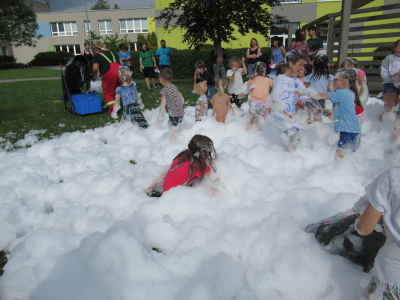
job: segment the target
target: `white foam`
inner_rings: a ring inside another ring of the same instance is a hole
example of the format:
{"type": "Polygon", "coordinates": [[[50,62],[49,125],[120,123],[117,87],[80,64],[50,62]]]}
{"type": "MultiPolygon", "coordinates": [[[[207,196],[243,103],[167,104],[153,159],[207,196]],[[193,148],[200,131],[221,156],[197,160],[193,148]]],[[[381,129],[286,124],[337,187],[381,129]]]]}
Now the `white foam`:
{"type": "MultiPolygon", "coordinates": [[[[322,250],[313,236],[302,231],[305,226],[350,208],[364,192],[364,187],[388,167],[399,165],[400,153],[391,145],[393,122],[381,123],[378,119],[384,107],[370,99],[366,108],[367,118],[363,126],[361,148],[355,153],[336,163],[335,153],[338,134],[333,133],[333,123],[314,123],[307,126],[304,112],[298,114],[302,127],[302,142],[295,153],[288,153],[272,116],[268,116],[262,124],[262,131],[247,131],[243,114],[249,109],[246,102],[224,124],[215,121],[211,114],[200,122],[195,122],[194,107],[187,108],[175,142],[170,141],[167,123],[155,126],[160,109],[145,110],[144,114],[150,125],[147,130],[142,130],[130,122],[112,124],[98,129],[64,134],[58,138],[34,143],[31,147],[9,152],[0,150],[0,229],[0,249],[11,252],[0,281],[0,298],[4,300],[25,299],[39,300],[72,299],[260,299],[357,299],[363,295],[363,288],[358,284],[365,274],[343,257],[330,255],[322,250]],[[219,158],[215,160],[217,172],[211,175],[217,182],[207,179],[198,186],[191,188],[182,186],[171,189],[160,198],[149,198],[144,190],[156,177],[167,169],[176,155],[185,148],[194,134],[205,134],[213,140],[219,158]]],[[[40,133],[31,132],[19,145],[30,145],[28,139],[40,133]]]]}

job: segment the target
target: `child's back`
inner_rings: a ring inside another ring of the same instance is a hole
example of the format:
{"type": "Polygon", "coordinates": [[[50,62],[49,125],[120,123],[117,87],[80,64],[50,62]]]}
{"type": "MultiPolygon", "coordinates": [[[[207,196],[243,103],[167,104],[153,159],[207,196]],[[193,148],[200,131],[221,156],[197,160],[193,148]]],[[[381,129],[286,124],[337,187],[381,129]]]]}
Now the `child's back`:
{"type": "Polygon", "coordinates": [[[218,93],[213,96],[213,115],[216,119],[218,122],[222,122],[225,123],[226,118],[230,104],[230,96],[224,93],[221,97],[218,93]]]}
{"type": "Polygon", "coordinates": [[[123,86],[125,85],[119,86],[116,90],[116,94],[120,94],[122,99],[123,105],[124,106],[131,104],[136,103],[136,94],[137,90],[136,85],[132,83],[130,86],[123,86]]]}
{"type": "Polygon", "coordinates": [[[251,80],[254,87],[251,92],[251,96],[252,100],[263,101],[267,101],[268,99],[270,87],[272,87],[274,82],[274,81],[266,77],[261,76],[257,76],[251,80]]]}
{"type": "Polygon", "coordinates": [[[327,75],[329,76],[324,75],[318,76],[315,74],[310,74],[305,77],[305,78],[304,82],[309,84],[308,88],[313,88],[315,91],[320,92],[328,92],[329,90],[329,83],[333,84],[334,78],[335,77],[331,74],[327,75]]]}
{"type": "Polygon", "coordinates": [[[173,83],[167,85],[160,91],[160,95],[164,95],[166,99],[166,103],[168,110],[168,115],[171,117],[179,117],[184,115],[184,111],[183,104],[181,100],[181,95],[178,89],[173,83]]]}

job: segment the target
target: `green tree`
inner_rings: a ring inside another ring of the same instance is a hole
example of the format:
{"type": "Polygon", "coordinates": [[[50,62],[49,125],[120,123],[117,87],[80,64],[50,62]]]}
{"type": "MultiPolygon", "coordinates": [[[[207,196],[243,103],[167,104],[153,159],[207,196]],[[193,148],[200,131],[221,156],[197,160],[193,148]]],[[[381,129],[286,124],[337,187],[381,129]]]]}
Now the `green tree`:
{"type": "Polygon", "coordinates": [[[117,33],[115,35],[107,36],[104,39],[104,43],[106,48],[111,51],[114,52],[119,52],[119,44],[123,43],[125,46],[126,50],[128,50],[130,45],[130,40],[127,39],[127,34],[122,38],[119,37],[117,33]]]}
{"type": "Polygon", "coordinates": [[[157,34],[156,36],[155,32],[153,32],[148,34],[147,39],[148,47],[153,50],[153,52],[158,49],[157,34]]]}
{"type": "Polygon", "coordinates": [[[164,22],[164,29],[171,29],[182,28],[184,32],[182,39],[183,42],[188,44],[189,48],[194,47],[198,49],[200,45],[210,40],[215,41],[229,42],[231,40],[236,40],[234,35],[236,29],[241,35],[245,35],[251,32],[263,35],[267,40],[269,37],[269,29],[271,24],[279,24],[287,22],[287,18],[277,15],[271,15],[269,11],[269,7],[280,6],[280,0],[216,0],[212,1],[206,0],[175,0],[167,6],[155,20],[164,22]]]}
{"type": "MultiPolygon", "coordinates": [[[[100,41],[102,40],[102,36],[99,35],[94,32],[95,31],[90,30],[90,35],[91,39],[90,39],[91,41],[96,40],[100,40],[100,41]]],[[[85,43],[88,42],[89,44],[89,39],[85,39],[85,43]]]]}
{"type": "Polygon", "coordinates": [[[35,34],[39,27],[36,21],[36,15],[31,6],[25,5],[23,0],[2,0],[0,8],[0,39],[7,43],[17,47],[24,45],[26,46],[35,47],[37,42],[34,38],[40,38],[43,36],[35,34]]]}
{"type": "Polygon", "coordinates": [[[110,9],[110,4],[109,6],[108,1],[104,0],[98,0],[98,1],[92,8],[91,6],[91,10],[97,10],[110,9]]]}
{"type": "Polygon", "coordinates": [[[141,49],[143,43],[147,43],[147,40],[145,36],[143,35],[145,34],[140,33],[137,35],[137,39],[138,49],[141,49]]]}
{"type": "Polygon", "coordinates": [[[116,3],[113,8],[114,9],[120,9],[120,8],[116,3]]]}

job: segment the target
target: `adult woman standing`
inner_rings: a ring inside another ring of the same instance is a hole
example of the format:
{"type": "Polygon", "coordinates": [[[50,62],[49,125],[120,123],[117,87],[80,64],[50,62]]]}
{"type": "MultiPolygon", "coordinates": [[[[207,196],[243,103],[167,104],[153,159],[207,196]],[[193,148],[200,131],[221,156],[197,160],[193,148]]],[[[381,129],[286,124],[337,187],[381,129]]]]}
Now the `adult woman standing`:
{"type": "Polygon", "coordinates": [[[142,68],[148,89],[150,89],[149,76],[152,80],[152,83],[154,88],[156,88],[155,83],[155,68],[157,68],[155,57],[153,52],[148,47],[146,43],[142,43],[142,50],[139,56],[140,67],[142,68]]]}
{"type": "Polygon", "coordinates": [[[271,38],[271,49],[272,47],[271,56],[271,61],[274,65],[270,72],[270,75],[272,75],[276,76],[276,69],[278,65],[284,62],[286,54],[286,50],[285,49],[282,45],[278,37],[279,36],[275,36],[271,38]]]}
{"type": "Polygon", "coordinates": [[[81,56],[82,55],[88,60],[90,67],[91,73],[92,71],[92,66],[93,64],[92,60],[93,56],[93,52],[90,50],[90,46],[88,42],[85,42],[84,46],[84,50],[81,52],[81,56]]]}
{"type": "Polygon", "coordinates": [[[255,63],[256,63],[258,58],[261,56],[261,50],[258,46],[258,41],[254,38],[251,39],[250,48],[248,48],[246,54],[246,58],[248,58],[248,73],[250,77],[252,73],[252,68],[255,63]]]}
{"type": "Polygon", "coordinates": [[[306,41],[306,38],[304,29],[297,29],[295,33],[295,41],[292,42],[288,50],[289,52],[293,50],[299,51],[305,55],[306,57],[306,63],[309,63],[308,57],[309,51],[308,45],[306,41]]]}
{"type": "Polygon", "coordinates": [[[121,43],[119,46],[120,52],[118,52],[118,55],[120,60],[121,66],[122,64],[128,68],[127,61],[131,59],[130,54],[130,52],[125,50],[125,45],[121,43]]]}
{"type": "Polygon", "coordinates": [[[120,85],[118,74],[120,64],[119,59],[116,59],[116,55],[108,50],[101,50],[105,47],[97,40],[92,40],[92,48],[94,53],[93,58],[93,78],[96,79],[100,73],[102,76],[102,87],[104,96],[110,109],[110,115],[113,109],[115,97],[115,92],[116,88],[120,85]]]}

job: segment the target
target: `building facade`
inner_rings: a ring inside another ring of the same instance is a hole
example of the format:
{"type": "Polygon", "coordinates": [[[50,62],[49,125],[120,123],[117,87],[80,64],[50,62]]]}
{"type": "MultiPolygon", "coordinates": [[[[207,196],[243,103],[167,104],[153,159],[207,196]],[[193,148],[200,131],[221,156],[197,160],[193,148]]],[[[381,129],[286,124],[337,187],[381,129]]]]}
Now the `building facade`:
{"type": "MultiPolygon", "coordinates": [[[[62,50],[78,54],[83,50],[84,41],[88,39],[88,29],[102,36],[109,36],[113,34],[122,37],[126,34],[131,43],[131,50],[136,49],[137,33],[142,33],[147,37],[147,33],[156,32],[159,41],[163,39],[167,41],[168,46],[178,49],[187,49],[188,45],[182,43],[182,29],[163,28],[163,22],[155,22],[155,17],[159,16],[161,11],[173,0],[155,0],[154,7],[134,9],[102,10],[88,11],[89,24],[86,24],[86,15],[85,11],[71,12],[50,12],[48,5],[29,0],[25,1],[35,3],[34,8],[37,14],[37,20],[39,27],[39,33],[44,37],[39,39],[36,47],[6,47],[4,51],[16,57],[18,62],[26,63],[32,60],[35,54],[39,52],[62,50]]],[[[325,15],[341,11],[342,0],[282,0],[281,6],[272,8],[271,13],[287,17],[291,23],[273,26],[270,31],[270,36],[278,36],[282,38],[283,44],[287,47],[288,33],[288,26],[292,25],[294,35],[295,30],[308,23],[325,15]]],[[[222,46],[226,48],[248,48],[252,38],[257,38],[260,47],[270,47],[269,39],[263,36],[251,33],[242,37],[238,32],[236,40],[222,46]]],[[[352,0],[367,3],[363,8],[396,3],[399,0],[352,0]]],[[[316,32],[326,42],[326,31],[316,32]]],[[[321,24],[317,27],[322,27],[327,24],[321,24]]],[[[0,49],[5,46],[0,43],[0,49]]]]}

